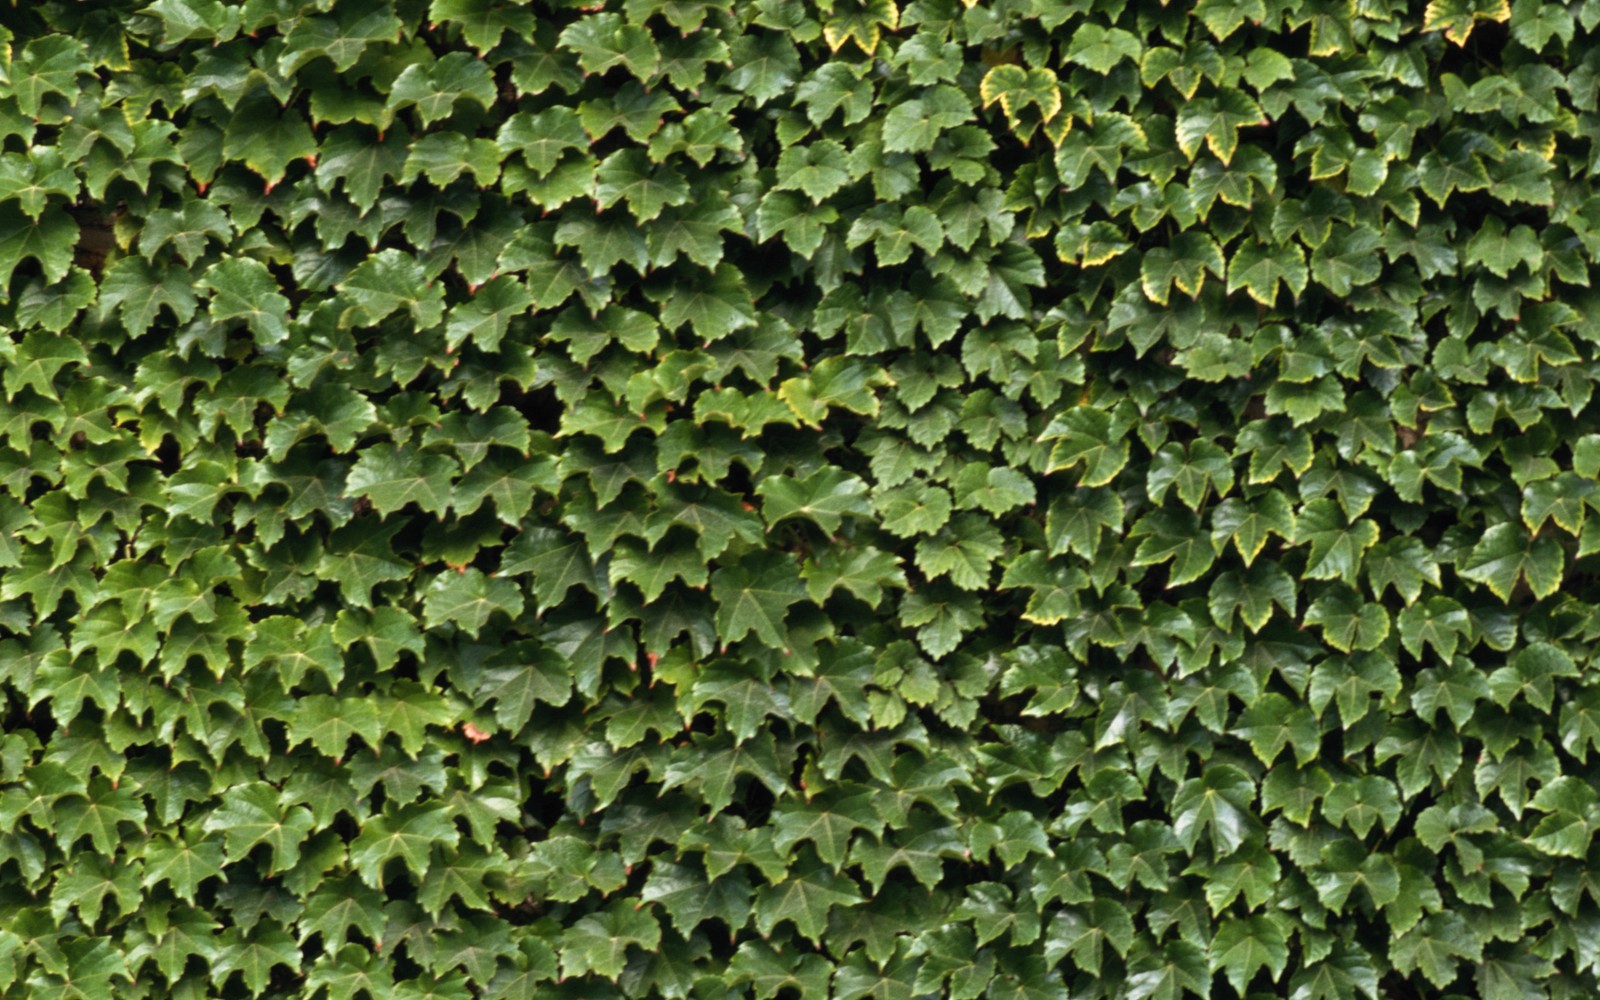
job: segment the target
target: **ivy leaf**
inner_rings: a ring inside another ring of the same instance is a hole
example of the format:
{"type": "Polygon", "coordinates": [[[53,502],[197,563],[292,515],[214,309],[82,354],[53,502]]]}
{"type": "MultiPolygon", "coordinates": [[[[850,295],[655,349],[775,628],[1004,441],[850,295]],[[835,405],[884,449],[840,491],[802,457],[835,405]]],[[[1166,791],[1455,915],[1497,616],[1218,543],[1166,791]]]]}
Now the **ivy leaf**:
{"type": "Polygon", "coordinates": [[[1137,36],[1127,30],[1116,28],[1107,29],[1092,23],[1083,25],[1075,32],[1065,55],[1066,60],[1076,63],[1102,75],[1107,74],[1123,60],[1129,60],[1138,63],[1142,55],[1143,48],[1137,36]]]}
{"type": "Polygon", "coordinates": [[[1464,46],[1477,21],[1481,19],[1504,21],[1510,17],[1509,5],[1503,2],[1482,4],[1466,0],[1431,0],[1424,13],[1423,31],[1441,31],[1455,44],[1464,46]]]}
{"type": "Polygon", "coordinates": [[[350,846],[350,860],[364,882],[378,890],[384,887],[384,871],[388,860],[399,858],[412,875],[420,879],[429,872],[432,849],[437,843],[452,848],[459,842],[460,836],[446,809],[436,804],[413,803],[399,808],[385,807],[382,813],[366,820],[350,846]]]}
{"type": "Polygon", "coordinates": [[[444,572],[435,577],[424,592],[424,619],[428,628],[434,628],[446,622],[452,623],[469,635],[476,636],[488,622],[494,612],[499,611],[514,619],[522,613],[523,599],[520,589],[511,581],[488,577],[476,568],[469,567],[460,572],[444,572]]]}
{"type": "Polygon", "coordinates": [[[706,343],[714,342],[756,324],[756,315],[748,286],[736,268],[724,261],[711,273],[676,286],[661,307],[661,322],[666,328],[675,330],[687,325],[706,343]]]}
{"type": "Polygon", "coordinates": [[[1260,823],[1249,810],[1256,794],[1255,785],[1245,773],[1233,765],[1215,764],[1206,768],[1201,777],[1188,780],[1181,785],[1173,799],[1174,833],[1187,850],[1192,851],[1204,832],[1221,855],[1231,854],[1258,833],[1260,823]]]}
{"type": "Polygon", "coordinates": [[[1563,43],[1571,43],[1575,33],[1575,26],[1571,14],[1563,8],[1556,6],[1548,6],[1528,0],[1519,0],[1511,6],[1511,33],[1516,40],[1534,52],[1540,51],[1554,38],[1560,38],[1563,43]]]}
{"type": "Polygon", "coordinates": [[[284,50],[277,63],[279,73],[287,76],[318,57],[328,58],[337,72],[343,73],[355,66],[370,47],[389,41],[402,30],[402,24],[392,10],[380,4],[357,4],[347,8],[340,8],[330,17],[307,17],[298,19],[288,34],[284,50]]]}
{"type": "Polygon", "coordinates": [[[801,574],[812,602],[820,605],[834,592],[842,588],[873,607],[882,601],[884,587],[905,588],[907,580],[900,563],[894,556],[870,546],[848,550],[832,547],[814,562],[803,566],[801,574]]]}
{"type": "Polygon", "coordinates": [[[998,101],[1008,119],[1015,123],[1024,107],[1038,107],[1041,120],[1048,122],[1061,111],[1063,100],[1056,75],[1052,70],[1041,68],[1027,68],[1014,64],[1001,64],[989,70],[980,84],[980,94],[985,108],[998,101]]]}
{"type": "MultiPolygon", "coordinates": [[[[10,89],[22,114],[38,119],[45,96],[54,94],[71,99],[77,94],[77,78],[82,74],[92,74],[95,68],[81,40],[65,34],[47,34],[27,40],[8,70],[10,89]]],[[[8,31],[8,50],[11,38],[8,31]]]]}
{"type": "Polygon", "coordinates": [[[1176,135],[1180,148],[1192,161],[1202,142],[1225,165],[1229,164],[1238,146],[1238,131],[1243,127],[1267,123],[1261,107],[1242,91],[1232,88],[1221,88],[1216,96],[1185,102],[1177,118],[1176,135]]]}
{"type": "Polygon", "coordinates": [[[65,278],[73,260],[73,250],[79,239],[79,226],[70,216],[59,208],[46,209],[36,218],[31,218],[14,203],[0,204],[0,293],[8,286],[15,268],[24,261],[30,259],[38,261],[48,282],[54,283],[65,278]]]}
{"type": "Polygon", "coordinates": [[[1088,408],[1074,408],[1052,421],[1039,438],[1040,443],[1054,441],[1046,469],[1047,473],[1071,468],[1081,463],[1084,467],[1079,485],[1089,487],[1103,486],[1111,482],[1127,463],[1129,456],[1129,445],[1125,438],[1114,432],[1111,414],[1088,408]]]}
{"type": "Polygon", "coordinates": [[[389,249],[372,256],[351,272],[339,289],[351,305],[342,318],[347,325],[373,326],[403,307],[422,328],[430,327],[439,322],[445,312],[440,290],[426,281],[420,264],[413,258],[396,249],[389,249]]]}
{"type": "Polygon", "coordinates": [[[824,930],[829,913],[834,910],[857,906],[865,901],[853,881],[846,876],[832,874],[822,864],[791,871],[787,878],[775,885],[765,887],[758,892],[755,921],[757,928],[767,936],[782,921],[791,921],[802,936],[812,941],[819,940],[824,930]]]}
{"type": "Polygon", "coordinates": [[[1533,538],[1519,524],[1505,523],[1489,528],[1458,570],[1464,578],[1486,585],[1501,601],[1509,601],[1519,578],[1526,581],[1530,590],[1538,597],[1548,597],[1560,587],[1564,572],[1564,558],[1559,544],[1551,536],[1533,538]]]}
{"type": "Polygon", "coordinates": [[[1445,709],[1457,727],[1464,726],[1476,711],[1476,702],[1489,699],[1490,691],[1485,675],[1473,666],[1459,660],[1445,667],[1431,668],[1422,672],[1412,696],[1412,703],[1425,721],[1432,722],[1440,708],[1445,709]]]}
{"type": "Polygon", "coordinates": [[[1394,784],[1381,776],[1371,775],[1353,781],[1336,784],[1324,799],[1322,813],[1329,822],[1347,826],[1359,837],[1364,839],[1373,826],[1381,821],[1385,831],[1392,829],[1401,816],[1402,809],[1394,784]]]}
{"type": "Polygon", "coordinates": [[[1121,955],[1126,955],[1133,942],[1135,933],[1133,923],[1125,907],[1113,900],[1102,899],[1091,902],[1086,913],[1076,908],[1065,908],[1053,918],[1044,938],[1045,960],[1054,964],[1064,957],[1070,957],[1075,965],[1095,975],[1100,973],[1105,947],[1108,943],[1121,955]]]}
{"type": "Polygon", "coordinates": [[[337,697],[330,695],[312,695],[300,700],[290,730],[290,746],[309,741],[320,753],[337,760],[344,758],[350,738],[358,736],[371,748],[376,749],[381,741],[381,724],[374,704],[369,700],[356,697],[337,697]]]}
{"type": "Polygon", "coordinates": [[[1239,245],[1229,263],[1227,285],[1229,294],[1244,288],[1251,298],[1270,309],[1277,299],[1280,285],[1287,287],[1293,296],[1297,296],[1305,290],[1308,278],[1303,252],[1295,245],[1277,246],[1254,241],[1239,245]]]}
{"type": "Polygon", "coordinates": [[[1479,938],[1459,914],[1440,913],[1429,916],[1394,941],[1390,954],[1396,970],[1406,975],[1418,970],[1439,989],[1447,988],[1457,977],[1458,959],[1481,960],[1482,948],[1479,938]]]}
{"type": "Polygon", "coordinates": [[[1547,642],[1537,642],[1519,649],[1506,665],[1491,673],[1488,680],[1490,697],[1502,707],[1508,707],[1515,700],[1524,699],[1545,713],[1551,713],[1555,694],[1555,678],[1579,676],[1579,668],[1570,656],[1558,646],[1547,642]]]}
{"type": "Polygon", "coordinates": [[[762,514],[770,529],[788,517],[803,517],[810,519],[829,534],[835,533],[846,516],[871,517],[874,511],[867,499],[867,485],[858,478],[835,468],[822,467],[803,478],[773,476],[765,479],[758,485],[756,493],[763,498],[762,514]]]}
{"type": "Polygon", "coordinates": [[[1375,598],[1381,598],[1390,587],[1409,604],[1414,604],[1422,592],[1424,584],[1442,586],[1438,563],[1424,544],[1417,538],[1396,538],[1379,543],[1368,550],[1363,561],[1363,566],[1375,598]]]}
{"type": "Polygon", "coordinates": [[[883,147],[886,152],[919,152],[931,149],[939,135],[969,120],[972,116],[972,108],[967,98],[956,87],[941,85],[923,91],[919,97],[903,101],[892,106],[883,117],[883,147]]]}
{"type": "Polygon", "coordinates": [[[1177,235],[1169,247],[1153,248],[1142,257],[1141,284],[1147,297],[1161,305],[1167,305],[1173,285],[1190,297],[1196,297],[1203,287],[1207,270],[1218,279],[1226,277],[1226,262],[1220,247],[1214,239],[1201,233],[1187,232],[1177,235]]]}
{"type": "Polygon", "coordinates": [[[1167,585],[1173,587],[1194,581],[1206,573],[1216,561],[1216,550],[1200,529],[1199,520],[1191,511],[1158,509],[1143,517],[1128,534],[1130,538],[1139,538],[1140,542],[1133,559],[1133,565],[1157,565],[1171,561],[1167,585]]]}
{"type": "Polygon", "coordinates": [[[315,824],[311,813],[303,808],[282,806],[277,790],[264,782],[251,782],[235,786],[223,795],[218,805],[205,819],[204,827],[207,833],[222,833],[226,848],[226,859],[231,862],[243,857],[259,845],[268,846],[272,860],[268,874],[293,868],[299,859],[301,846],[315,824]]]}
{"type": "Polygon", "coordinates": [[[1523,225],[1508,230],[1498,216],[1491,215],[1485,218],[1466,248],[1465,263],[1481,265],[1498,277],[1506,277],[1520,264],[1526,264],[1530,270],[1537,271],[1543,261],[1544,251],[1531,227],[1523,225]]]}
{"type": "Polygon", "coordinates": [[[1322,902],[1336,913],[1343,910],[1356,889],[1361,889],[1364,896],[1378,910],[1398,899],[1401,883],[1399,872],[1393,860],[1382,854],[1369,854],[1359,844],[1346,840],[1331,844],[1322,850],[1322,862],[1307,875],[1322,902]]]}
{"type": "Polygon", "coordinates": [[[1348,584],[1354,585],[1360,569],[1364,552],[1378,541],[1379,531],[1376,524],[1365,518],[1348,523],[1336,502],[1330,499],[1319,499],[1305,505],[1296,518],[1295,539],[1297,544],[1309,543],[1310,549],[1304,576],[1311,579],[1342,579],[1348,584]]]}
{"type": "Polygon", "coordinates": [[[1333,955],[1310,969],[1296,973],[1290,982],[1291,1000],[1345,1000],[1359,994],[1372,998],[1379,998],[1379,971],[1372,959],[1359,948],[1343,947],[1336,949],[1333,955]]]}
{"type": "Polygon", "coordinates": [[[1223,628],[1229,627],[1236,611],[1252,632],[1259,632],[1271,617],[1273,605],[1277,605],[1288,615],[1294,615],[1296,604],[1296,589],[1289,574],[1279,564],[1264,562],[1243,571],[1229,571],[1217,577],[1211,586],[1208,600],[1211,616],[1223,628]]]}
{"type": "Polygon", "coordinates": [[[771,648],[784,648],[788,645],[784,622],[788,608],[806,598],[806,592],[798,572],[789,559],[773,555],[741,560],[738,564],[718,569],[711,577],[712,592],[717,604],[717,630],[723,645],[736,642],[752,633],[771,648]]]}
{"type": "Polygon", "coordinates": [[[1363,602],[1358,592],[1348,587],[1342,587],[1328,592],[1310,604],[1304,617],[1305,624],[1321,627],[1324,641],[1334,648],[1347,653],[1353,650],[1372,650],[1378,648],[1390,634],[1391,625],[1388,613],[1381,604],[1363,602]]]}
{"type": "Polygon", "coordinates": [[[225,157],[242,162],[264,180],[268,192],[285,178],[289,164],[297,160],[314,161],[318,147],[311,130],[298,111],[280,108],[269,97],[242,102],[224,130],[222,152],[225,157]]]}
{"type": "Polygon", "coordinates": [[[217,321],[243,319],[264,347],[284,341],[289,336],[288,321],[289,300],[277,292],[278,284],[264,264],[248,258],[229,258],[208,268],[201,277],[199,287],[210,291],[209,314],[217,321]]]}
{"type": "Polygon", "coordinates": [[[624,67],[635,77],[646,80],[655,73],[660,57],[660,52],[650,32],[637,25],[623,23],[620,15],[608,13],[585,17],[568,26],[560,35],[559,42],[574,53],[586,74],[601,74],[614,67],[624,67]]]}
{"type": "Polygon", "coordinates": [[[373,940],[380,940],[387,923],[383,913],[383,899],[376,891],[364,885],[354,876],[346,876],[311,897],[300,925],[304,934],[318,933],[332,948],[343,949],[352,928],[373,940]]]}
{"type": "Polygon", "coordinates": [[[1554,478],[1531,483],[1523,489],[1522,520],[1528,530],[1537,534],[1548,520],[1575,536],[1581,535],[1586,519],[1586,513],[1596,489],[1594,481],[1584,479],[1571,472],[1565,472],[1554,478]]]}
{"type": "Polygon", "coordinates": [[[432,0],[429,9],[429,16],[433,21],[459,24],[466,41],[481,53],[495,48],[508,31],[515,37],[524,37],[532,33],[535,18],[530,11],[502,6],[490,0],[432,0]]]}
{"type": "Polygon", "coordinates": [[[1046,519],[1045,529],[1049,555],[1056,555],[1071,552],[1089,560],[1098,549],[1105,531],[1117,532],[1121,530],[1125,515],[1125,504],[1114,492],[1103,488],[1088,489],[1081,488],[1060,494],[1051,502],[1046,519]]]}
{"type": "Polygon", "coordinates": [[[353,125],[337,128],[325,138],[318,153],[315,176],[322,190],[331,192],[336,181],[342,180],[344,192],[355,206],[365,212],[375,205],[386,180],[400,178],[408,158],[411,136],[403,126],[397,125],[378,138],[371,138],[368,129],[353,125]]]}
{"type": "Polygon", "coordinates": [[[477,289],[472,299],[449,310],[445,328],[445,341],[452,350],[469,340],[482,350],[492,352],[498,350],[514,319],[526,313],[534,303],[533,297],[524,284],[509,275],[501,275],[477,289]]]}
{"type": "Polygon", "coordinates": [[[1311,257],[1311,275],[1322,285],[1336,296],[1345,297],[1350,295],[1356,287],[1373,283],[1380,277],[1382,270],[1378,250],[1383,242],[1378,232],[1370,227],[1358,226],[1353,227],[1339,226],[1329,238],[1316,248],[1311,257]]]}
{"type": "Polygon", "coordinates": [[[234,234],[228,215],[220,208],[206,200],[192,199],[184,202],[181,208],[152,213],[139,237],[140,256],[147,258],[153,257],[169,243],[188,265],[193,265],[201,256],[212,238],[226,243],[234,234]]]}
{"type": "Polygon", "coordinates": [[[387,447],[377,446],[362,450],[346,481],[347,495],[366,497],[379,513],[390,514],[414,502],[422,510],[443,516],[450,503],[452,481],[459,473],[459,465],[449,457],[395,445],[387,447]]]}
{"type": "Polygon", "coordinates": [[[617,151],[601,162],[596,172],[595,196],[598,207],[605,209],[625,200],[631,214],[640,222],[647,222],[659,216],[664,207],[682,205],[689,200],[689,184],[677,171],[669,167],[652,167],[644,150],[634,148],[617,151]]]}
{"type": "Polygon", "coordinates": [[[1274,982],[1281,977],[1287,965],[1289,952],[1284,932],[1270,915],[1257,914],[1249,917],[1225,921],[1220,924],[1210,944],[1209,951],[1211,970],[1223,970],[1235,990],[1243,995],[1247,985],[1257,972],[1264,969],[1270,972],[1274,982]]]}
{"type": "Polygon", "coordinates": [[[422,125],[426,128],[452,114],[457,102],[468,99],[487,109],[494,103],[496,94],[488,67],[469,53],[451,52],[431,64],[415,63],[406,67],[394,81],[388,93],[382,124],[386,129],[396,111],[415,105],[422,125]]]}
{"type": "Polygon", "coordinates": [[[1307,707],[1293,705],[1281,695],[1269,693],[1260,697],[1239,715],[1237,731],[1249,741],[1252,750],[1264,765],[1270,766],[1285,747],[1292,746],[1298,763],[1302,766],[1316,756],[1321,744],[1322,730],[1307,707]]]}

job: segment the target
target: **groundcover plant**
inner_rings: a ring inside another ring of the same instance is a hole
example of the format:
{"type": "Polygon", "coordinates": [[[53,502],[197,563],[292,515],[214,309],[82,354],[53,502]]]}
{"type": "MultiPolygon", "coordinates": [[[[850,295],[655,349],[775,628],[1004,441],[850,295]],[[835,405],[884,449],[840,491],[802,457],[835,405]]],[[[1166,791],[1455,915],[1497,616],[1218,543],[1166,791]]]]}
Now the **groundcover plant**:
{"type": "Polygon", "coordinates": [[[0,16],[0,997],[37,998],[1073,998],[1592,998],[1600,994],[1600,683],[1596,683],[1600,304],[1590,285],[1600,232],[1600,2],[1460,0],[541,0],[24,0],[0,16]]]}

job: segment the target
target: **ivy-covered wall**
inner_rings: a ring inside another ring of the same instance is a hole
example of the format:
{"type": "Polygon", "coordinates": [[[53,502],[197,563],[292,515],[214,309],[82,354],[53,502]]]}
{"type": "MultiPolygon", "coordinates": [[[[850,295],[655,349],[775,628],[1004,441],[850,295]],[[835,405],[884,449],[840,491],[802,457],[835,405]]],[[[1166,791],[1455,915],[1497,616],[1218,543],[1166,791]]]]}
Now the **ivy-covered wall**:
{"type": "Polygon", "coordinates": [[[1600,696],[1595,553],[1600,552],[1600,301],[1590,286],[1600,234],[1600,2],[1312,0],[29,0],[0,14],[0,996],[19,998],[1027,998],[1041,1000],[1592,998],[1600,994],[1600,696]]]}

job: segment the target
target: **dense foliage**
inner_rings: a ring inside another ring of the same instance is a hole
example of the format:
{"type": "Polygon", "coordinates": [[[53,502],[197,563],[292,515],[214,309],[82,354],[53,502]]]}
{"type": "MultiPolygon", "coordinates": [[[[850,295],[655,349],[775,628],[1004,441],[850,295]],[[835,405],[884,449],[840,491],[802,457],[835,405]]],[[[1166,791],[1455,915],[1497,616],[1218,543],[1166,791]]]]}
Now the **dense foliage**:
{"type": "Polygon", "coordinates": [[[1600,993],[1600,683],[1596,683],[1600,325],[1590,261],[1600,249],[1600,2],[1321,0],[540,0],[28,0],[0,18],[0,994],[9,997],[838,997],[842,998],[1593,997],[1600,993]]]}

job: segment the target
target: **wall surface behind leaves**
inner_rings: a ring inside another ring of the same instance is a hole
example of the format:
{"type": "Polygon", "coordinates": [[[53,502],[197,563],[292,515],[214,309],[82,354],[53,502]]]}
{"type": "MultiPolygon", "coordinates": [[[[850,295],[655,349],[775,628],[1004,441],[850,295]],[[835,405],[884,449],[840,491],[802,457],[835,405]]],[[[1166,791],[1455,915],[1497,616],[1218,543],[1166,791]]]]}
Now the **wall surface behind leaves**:
{"type": "Polygon", "coordinates": [[[1600,552],[1600,304],[1590,286],[1600,233],[1600,2],[1321,0],[29,0],[0,18],[0,996],[22,998],[1082,998],[1591,998],[1600,994],[1595,552],[1600,552]]]}

